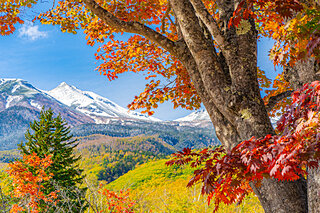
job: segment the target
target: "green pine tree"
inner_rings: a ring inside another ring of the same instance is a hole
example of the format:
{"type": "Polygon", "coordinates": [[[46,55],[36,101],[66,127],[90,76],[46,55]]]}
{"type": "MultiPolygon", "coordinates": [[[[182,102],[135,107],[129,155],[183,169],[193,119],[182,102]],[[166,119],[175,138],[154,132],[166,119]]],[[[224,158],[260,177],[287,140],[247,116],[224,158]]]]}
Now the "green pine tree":
{"type": "Polygon", "coordinates": [[[78,144],[77,140],[72,139],[72,135],[70,133],[70,127],[68,127],[66,122],[60,116],[54,117],[52,109],[46,110],[43,108],[40,114],[39,121],[35,120],[34,122],[30,123],[30,127],[25,134],[26,142],[25,144],[18,144],[22,154],[30,155],[34,152],[40,157],[44,157],[46,155],[52,155],[53,164],[49,167],[47,172],[53,174],[52,180],[43,183],[44,188],[44,193],[48,194],[59,189],[58,198],[58,203],[54,206],[50,207],[50,212],[75,212],[73,213],[83,212],[85,207],[85,196],[86,188],[81,188],[78,186],[82,183],[84,176],[82,175],[82,171],[77,163],[79,161],[80,157],[75,156],[74,149],[78,144]]]}

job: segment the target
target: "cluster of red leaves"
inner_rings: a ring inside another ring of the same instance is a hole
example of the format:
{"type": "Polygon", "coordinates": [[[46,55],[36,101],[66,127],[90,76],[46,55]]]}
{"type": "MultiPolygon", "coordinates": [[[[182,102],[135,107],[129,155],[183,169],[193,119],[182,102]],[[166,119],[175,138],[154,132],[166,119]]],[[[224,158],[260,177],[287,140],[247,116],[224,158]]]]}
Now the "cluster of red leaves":
{"type": "Polygon", "coordinates": [[[230,204],[236,202],[241,202],[245,196],[249,193],[251,189],[246,180],[241,178],[238,174],[242,175],[243,167],[238,153],[226,154],[225,150],[221,147],[218,147],[213,150],[206,149],[199,152],[193,152],[190,148],[186,148],[179,152],[174,154],[174,159],[167,162],[166,165],[183,165],[191,162],[190,166],[198,169],[194,171],[194,177],[189,182],[187,186],[189,187],[199,182],[203,182],[202,190],[202,194],[208,194],[208,203],[210,204],[211,200],[214,199],[215,211],[218,209],[220,203],[230,204]]]}
{"type": "MultiPolygon", "coordinates": [[[[127,190],[125,191],[121,190],[118,192],[117,193],[104,188],[104,189],[97,190],[99,194],[103,195],[106,200],[108,208],[99,212],[101,213],[105,212],[124,213],[133,213],[133,207],[135,204],[129,197],[129,191],[127,190]]],[[[102,185],[100,185],[100,188],[102,188],[102,185]]]]}
{"type": "Polygon", "coordinates": [[[264,0],[243,0],[238,4],[237,8],[234,12],[232,17],[229,22],[229,28],[233,23],[236,27],[240,22],[242,18],[247,19],[250,17],[254,18],[260,22],[265,22],[267,18],[271,17],[265,17],[271,15],[278,18],[281,20],[283,19],[280,17],[288,18],[292,17],[295,11],[301,11],[304,7],[296,0],[276,0],[272,1],[264,0]],[[255,13],[255,10],[259,10],[259,13],[255,13]],[[264,18],[259,16],[264,15],[264,18]],[[254,8],[254,10],[251,9],[254,8]]]}
{"type": "Polygon", "coordinates": [[[252,190],[249,186],[250,182],[255,183],[258,187],[261,179],[273,177],[279,180],[291,181],[307,175],[306,167],[312,168],[319,166],[318,161],[320,158],[320,124],[319,120],[320,96],[320,82],[318,81],[309,84],[305,84],[302,89],[293,93],[291,105],[287,107],[286,112],[277,123],[277,127],[278,135],[268,135],[263,138],[257,139],[253,137],[250,139],[242,142],[227,153],[221,146],[212,150],[205,149],[200,152],[191,151],[188,147],[174,155],[174,159],[167,162],[167,166],[175,164],[180,165],[191,163],[191,167],[197,168],[194,173],[194,177],[189,181],[188,187],[198,182],[203,182],[202,193],[208,195],[208,203],[213,199],[217,210],[221,202],[228,204],[241,201],[252,190]]]}
{"type": "Polygon", "coordinates": [[[40,201],[49,202],[54,202],[56,198],[56,192],[53,192],[48,195],[44,194],[41,190],[45,187],[41,184],[43,181],[47,181],[52,178],[52,174],[47,174],[46,170],[52,163],[51,156],[45,156],[45,158],[40,158],[34,153],[30,155],[24,155],[22,160],[13,162],[9,164],[9,168],[7,172],[12,180],[14,191],[13,189],[12,195],[13,197],[20,198],[23,200],[26,199],[27,203],[20,206],[15,203],[9,213],[14,213],[27,211],[33,213],[37,213],[41,212],[41,207],[39,203],[40,201]]]}

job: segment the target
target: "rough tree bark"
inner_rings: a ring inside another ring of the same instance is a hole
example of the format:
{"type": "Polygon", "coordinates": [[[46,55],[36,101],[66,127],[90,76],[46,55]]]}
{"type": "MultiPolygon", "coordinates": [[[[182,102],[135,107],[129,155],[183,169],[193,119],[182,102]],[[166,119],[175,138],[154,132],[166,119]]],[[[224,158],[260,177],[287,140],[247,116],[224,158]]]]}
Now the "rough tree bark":
{"type": "MultiPolygon", "coordinates": [[[[241,32],[233,27],[229,28],[225,27],[238,3],[237,0],[216,0],[224,23],[218,25],[206,9],[201,0],[169,0],[174,15],[181,35],[178,41],[173,41],[142,24],[137,22],[126,22],[119,19],[100,6],[93,0],[83,0],[87,7],[107,24],[122,31],[139,34],[156,43],[173,55],[183,63],[201,99],[209,114],[219,139],[225,147],[232,148],[240,142],[253,136],[260,137],[274,133],[266,108],[260,94],[257,78],[257,34],[254,21],[249,19],[241,32]],[[214,47],[214,41],[218,44],[219,50],[214,47]],[[210,36],[206,36],[209,31],[210,36]]],[[[251,184],[266,213],[299,213],[308,212],[307,197],[305,180],[301,179],[293,182],[281,182],[271,179],[264,179],[260,188],[251,184]]],[[[298,75],[300,79],[310,82],[308,75],[298,75]]]]}
{"type": "MultiPolygon", "coordinates": [[[[320,79],[320,64],[316,62],[313,58],[311,58],[305,61],[300,61],[292,67],[285,67],[285,79],[290,83],[294,90],[298,89],[306,83],[309,83],[320,79]]],[[[310,213],[320,213],[320,169],[312,169],[308,168],[307,187],[308,211],[310,213]]]]}

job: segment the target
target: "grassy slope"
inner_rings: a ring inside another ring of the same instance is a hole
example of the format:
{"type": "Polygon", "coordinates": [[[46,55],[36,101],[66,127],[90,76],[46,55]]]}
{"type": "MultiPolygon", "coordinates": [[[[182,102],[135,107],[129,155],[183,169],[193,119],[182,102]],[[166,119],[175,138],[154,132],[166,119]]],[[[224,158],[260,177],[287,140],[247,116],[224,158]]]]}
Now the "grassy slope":
{"type": "MultiPolygon", "coordinates": [[[[183,168],[173,167],[167,167],[164,163],[168,160],[160,160],[143,164],[107,185],[107,188],[113,190],[130,189],[132,199],[137,201],[136,210],[138,212],[146,212],[148,211],[157,212],[212,212],[214,208],[213,204],[209,206],[207,204],[206,198],[200,195],[200,185],[195,186],[190,188],[186,188],[187,183],[192,174],[192,170],[188,167],[183,168]]],[[[256,213],[263,212],[258,200],[254,195],[250,195],[245,200],[243,204],[236,206],[237,205],[226,206],[222,205],[218,212],[221,213],[231,213],[235,212],[248,213],[254,212],[256,213]]]]}
{"type": "Polygon", "coordinates": [[[107,136],[103,135],[92,135],[89,136],[78,138],[80,142],[78,146],[78,150],[82,157],[80,165],[85,171],[84,171],[90,181],[97,181],[97,177],[100,171],[105,168],[104,162],[109,160],[110,164],[108,165],[112,166],[112,163],[117,163],[120,159],[116,159],[115,153],[124,153],[124,155],[128,155],[139,156],[139,155],[143,158],[143,162],[149,161],[153,159],[158,159],[170,154],[174,152],[174,148],[166,143],[165,143],[159,138],[155,136],[141,136],[120,138],[107,136]]]}
{"type": "Polygon", "coordinates": [[[139,166],[135,169],[122,176],[116,180],[107,185],[109,189],[117,190],[129,188],[132,189],[140,189],[138,188],[160,185],[165,181],[169,181],[173,182],[179,179],[186,179],[192,175],[192,169],[187,167],[184,169],[178,168],[177,166],[169,167],[165,165],[166,159],[150,162],[139,166]]]}

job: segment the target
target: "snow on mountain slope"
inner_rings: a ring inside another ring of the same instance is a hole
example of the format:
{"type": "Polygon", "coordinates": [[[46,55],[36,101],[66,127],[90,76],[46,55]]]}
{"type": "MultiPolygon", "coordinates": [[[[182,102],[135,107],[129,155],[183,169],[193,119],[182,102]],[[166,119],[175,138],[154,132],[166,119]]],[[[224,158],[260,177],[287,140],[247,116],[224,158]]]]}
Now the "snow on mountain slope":
{"type": "Polygon", "coordinates": [[[184,117],[174,120],[174,121],[181,122],[186,122],[203,121],[210,121],[210,118],[206,110],[204,109],[202,110],[198,110],[200,111],[193,112],[190,114],[184,117]]]}
{"type": "Polygon", "coordinates": [[[84,91],[80,90],[73,86],[68,85],[67,83],[63,82],[59,86],[52,90],[47,92],[47,93],[61,102],[91,117],[98,123],[107,123],[109,119],[115,118],[132,119],[136,119],[148,121],[161,121],[160,119],[149,117],[140,113],[131,111],[128,112],[128,110],[107,99],[92,92],[88,91],[84,91]]]}
{"type": "Polygon", "coordinates": [[[89,117],[63,104],[47,94],[36,88],[26,81],[21,79],[12,79],[0,78],[0,112],[4,112],[11,109],[13,107],[17,107],[14,109],[18,109],[26,113],[31,110],[35,114],[27,119],[31,121],[37,117],[35,113],[40,111],[44,105],[47,108],[51,108],[56,114],[60,113],[63,118],[71,125],[77,125],[87,123],[93,123],[94,121],[89,117]]]}

